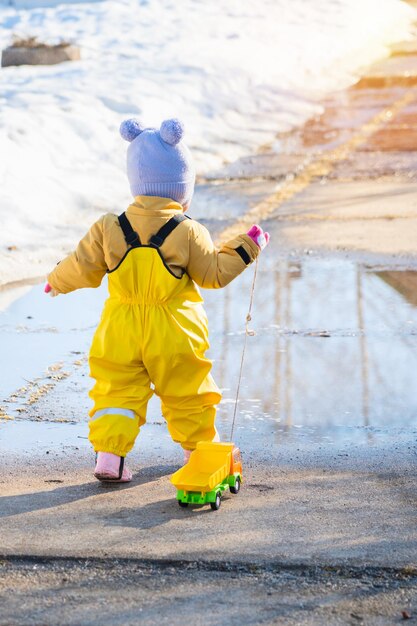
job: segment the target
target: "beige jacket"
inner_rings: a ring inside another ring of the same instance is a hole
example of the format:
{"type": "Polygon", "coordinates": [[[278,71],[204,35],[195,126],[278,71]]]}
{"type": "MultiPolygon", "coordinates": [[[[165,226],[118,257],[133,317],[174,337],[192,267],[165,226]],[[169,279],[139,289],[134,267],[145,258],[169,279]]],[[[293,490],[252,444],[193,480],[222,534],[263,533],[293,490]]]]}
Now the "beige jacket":
{"type": "MultiPolygon", "coordinates": [[[[224,287],[243,271],[249,262],[255,260],[259,253],[259,247],[245,234],[240,235],[224,244],[220,249],[216,248],[207,229],[194,220],[185,220],[168,237],[160,249],[165,261],[173,273],[181,277],[182,269],[202,288],[217,288],[224,287]]],[[[79,288],[98,287],[107,271],[115,268],[126,252],[127,246],[116,215],[107,213],[97,221],[78,245],[77,249],[60,262],[48,276],[47,281],[57,293],[67,293],[79,288]]],[[[180,204],[165,198],[145,196],[138,196],[128,208],[126,214],[133,228],[137,232],[142,243],[147,244],[150,237],[154,234],[174,215],[183,211],[180,204]]]]}

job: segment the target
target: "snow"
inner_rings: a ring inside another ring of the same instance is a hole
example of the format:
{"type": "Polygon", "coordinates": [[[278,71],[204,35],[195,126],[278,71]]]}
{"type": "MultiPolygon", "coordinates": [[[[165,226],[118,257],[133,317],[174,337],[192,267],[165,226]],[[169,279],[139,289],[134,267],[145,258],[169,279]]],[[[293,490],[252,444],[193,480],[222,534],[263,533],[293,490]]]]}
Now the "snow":
{"type": "Polygon", "coordinates": [[[125,168],[126,143],[117,134],[121,120],[134,116],[147,125],[159,126],[164,118],[178,116],[185,122],[187,143],[193,151],[199,173],[209,172],[273,139],[275,133],[296,126],[319,110],[319,100],[326,92],[352,84],[364,66],[387,53],[386,44],[406,37],[414,11],[399,0],[375,0],[258,0],[219,0],[213,3],[196,0],[113,0],[90,2],[57,2],[37,0],[0,0],[0,46],[7,47],[14,33],[52,43],[65,39],[81,45],[82,60],[55,66],[6,68],[0,70],[0,201],[2,225],[0,232],[0,283],[42,274],[73,246],[90,224],[103,212],[124,210],[130,200],[125,168]],[[8,251],[7,246],[16,246],[18,250],[8,251]]]}

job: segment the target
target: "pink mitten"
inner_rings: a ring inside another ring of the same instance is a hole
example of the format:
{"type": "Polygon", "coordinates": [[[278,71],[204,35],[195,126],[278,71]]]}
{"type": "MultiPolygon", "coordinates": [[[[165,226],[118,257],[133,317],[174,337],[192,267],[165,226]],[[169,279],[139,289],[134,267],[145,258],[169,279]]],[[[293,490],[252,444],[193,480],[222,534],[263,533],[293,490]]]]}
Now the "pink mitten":
{"type": "Polygon", "coordinates": [[[59,292],[58,292],[54,289],[52,287],[49,283],[46,283],[44,290],[45,293],[51,295],[49,296],[53,297],[57,296],[59,292]]]}
{"type": "Polygon", "coordinates": [[[262,251],[269,242],[270,237],[268,232],[264,232],[259,225],[253,225],[247,233],[247,234],[258,246],[262,251]]]}

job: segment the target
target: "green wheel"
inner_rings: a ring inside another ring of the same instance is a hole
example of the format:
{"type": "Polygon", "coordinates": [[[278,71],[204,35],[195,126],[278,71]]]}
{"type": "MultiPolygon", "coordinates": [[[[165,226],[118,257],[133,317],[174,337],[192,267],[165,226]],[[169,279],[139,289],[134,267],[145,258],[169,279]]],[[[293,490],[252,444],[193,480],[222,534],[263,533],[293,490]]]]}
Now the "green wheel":
{"type": "Polygon", "coordinates": [[[186,508],[188,507],[188,503],[186,502],[184,502],[180,500],[179,499],[178,503],[181,508],[186,508]]]}
{"type": "Polygon", "coordinates": [[[238,477],[237,476],[234,486],[230,486],[230,492],[233,494],[238,494],[240,490],[241,486],[241,479],[238,477]]]}
{"type": "Polygon", "coordinates": [[[216,497],[215,501],[210,503],[212,510],[217,510],[220,508],[221,504],[221,495],[220,491],[216,493],[216,497]]]}

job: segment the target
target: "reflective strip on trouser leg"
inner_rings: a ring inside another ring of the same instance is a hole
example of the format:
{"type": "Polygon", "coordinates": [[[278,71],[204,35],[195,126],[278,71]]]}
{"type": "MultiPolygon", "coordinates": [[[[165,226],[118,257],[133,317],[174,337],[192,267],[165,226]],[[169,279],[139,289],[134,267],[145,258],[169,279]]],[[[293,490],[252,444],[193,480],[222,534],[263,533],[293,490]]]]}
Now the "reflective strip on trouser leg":
{"type": "Polygon", "coordinates": [[[114,408],[105,408],[107,409],[102,409],[95,411],[91,419],[94,420],[101,416],[108,415],[123,415],[132,419],[135,419],[135,413],[132,409],[114,408]]]}
{"type": "Polygon", "coordinates": [[[89,423],[89,439],[93,446],[96,452],[110,452],[124,457],[132,448],[139,431],[139,419],[133,410],[120,408],[108,408],[96,411],[93,415],[89,423]]]}

